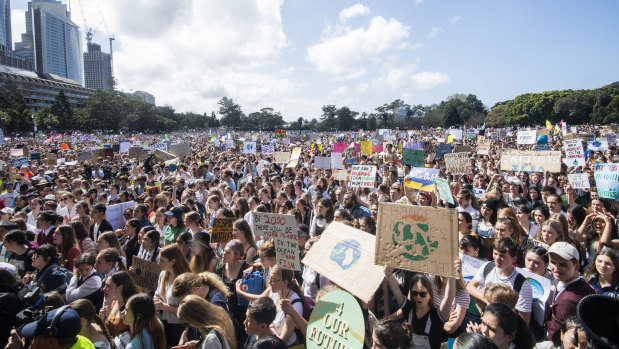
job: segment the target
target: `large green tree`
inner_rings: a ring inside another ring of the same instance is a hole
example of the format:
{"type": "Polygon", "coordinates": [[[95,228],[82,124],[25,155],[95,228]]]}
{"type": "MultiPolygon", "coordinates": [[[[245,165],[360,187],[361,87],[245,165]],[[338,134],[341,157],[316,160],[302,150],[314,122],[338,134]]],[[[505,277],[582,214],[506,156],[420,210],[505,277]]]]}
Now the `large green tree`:
{"type": "Polygon", "coordinates": [[[244,114],[241,109],[240,105],[236,104],[232,99],[227,97],[223,97],[217,104],[220,105],[219,114],[222,116],[220,121],[221,125],[234,128],[242,126],[242,121],[244,114]]]}

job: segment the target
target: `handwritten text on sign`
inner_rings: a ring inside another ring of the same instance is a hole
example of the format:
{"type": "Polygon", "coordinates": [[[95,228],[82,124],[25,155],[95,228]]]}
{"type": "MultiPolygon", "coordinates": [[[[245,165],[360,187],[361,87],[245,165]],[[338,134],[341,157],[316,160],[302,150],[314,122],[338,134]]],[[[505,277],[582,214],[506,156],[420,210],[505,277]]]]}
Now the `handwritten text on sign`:
{"type": "Polygon", "coordinates": [[[211,242],[223,243],[227,243],[228,241],[232,240],[232,236],[233,224],[235,220],[234,218],[215,218],[213,222],[211,242]]]}
{"type": "Polygon", "coordinates": [[[132,260],[135,268],[135,272],[134,279],[136,284],[146,290],[151,291],[155,291],[157,287],[158,280],[161,270],[158,264],[149,260],[144,259],[134,256],[132,260]]]}
{"type": "Polygon", "coordinates": [[[569,166],[584,166],[585,162],[585,158],[581,139],[572,139],[570,140],[564,140],[565,159],[564,162],[569,166]]]}
{"type": "Polygon", "coordinates": [[[611,163],[596,163],[594,167],[594,176],[597,188],[597,192],[600,197],[612,199],[618,199],[619,179],[619,164],[611,163]]]}
{"type": "Polygon", "coordinates": [[[561,168],[561,151],[530,151],[508,150],[503,150],[501,158],[501,170],[506,171],[546,172],[544,171],[559,172],[561,168]]]}
{"type": "Polygon", "coordinates": [[[295,217],[291,215],[287,215],[264,213],[254,212],[254,235],[261,236],[265,239],[273,239],[276,250],[276,257],[277,263],[281,268],[293,270],[300,270],[299,249],[297,237],[295,217]]]}
{"type": "Polygon", "coordinates": [[[360,165],[353,165],[350,175],[350,187],[372,188],[375,186],[376,176],[376,166],[360,165]]]}

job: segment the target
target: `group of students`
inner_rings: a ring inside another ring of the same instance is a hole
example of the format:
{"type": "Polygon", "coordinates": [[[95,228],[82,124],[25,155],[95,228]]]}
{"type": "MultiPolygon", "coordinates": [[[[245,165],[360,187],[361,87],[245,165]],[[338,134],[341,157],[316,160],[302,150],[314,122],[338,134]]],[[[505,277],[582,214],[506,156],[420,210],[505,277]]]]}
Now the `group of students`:
{"type": "MultiPolygon", "coordinates": [[[[441,177],[449,179],[454,201],[453,205],[436,193],[416,190],[406,184],[411,168],[401,164],[397,148],[388,143],[384,152],[358,158],[358,163],[378,166],[375,188],[350,188],[346,180],[336,180],[331,171],[313,168],[313,155],[329,155],[329,147],[305,149],[295,166],[279,167],[269,155],[240,154],[229,150],[220,152],[196,138],[193,156],[182,158],[174,169],[151,158],[131,164],[131,171],[110,177],[97,170],[86,176],[82,168],[57,166],[52,179],[45,166],[20,168],[5,167],[0,218],[0,313],[9,322],[0,331],[0,345],[15,348],[39,345],[82,348],[284,348],[304,344],[310,312],[323,295],[339,286],[304,264],[300,273],[278,267],[273,240],[257,239],[253,232],[253,212],[267,212],[292,215],[296,218],[300,260],[311,248],[331,222],[337,221],[376,235],[378,206],[383,202],[457,209],[460,253],[485,262],[468,282],[462,276],[462,260],[453,261],[458,279],[385,267],[385,279],[369,304],[359,300],[366,325],[364,348],[438,348],[453,337],[458,348],[571,348],[570,343],[588,340],[576,315],[577,304],[585,297],[595,293],[617,298],[619,286],[617,202],[597,196],[594,184],[591,190],[572,189],[565,173],[499,172],[496,157],[471,154],[470,173],[461,176],[447,173],[441,160],[432,160],[441,177]],[[161,269],[155,290],[136,286],[135,256],[157,263],[161,269]],[[551,280],[553,288],[546,304],[535,298],[530,284],[519,270],[523,269],[551,280]],[[234,218],[232,240],[225,243],[211,243],[211,231],[215,218],[234,218]],[[122,212],[123,227],[115,230],[105,216],[110,205],[132,201],[136,204],[122,212]],[[16,313],[41,306],[52,311],[25,325],[16,313]],[[44,302],[36,305],[27,297],[38,289],[44,294],[44,302]],[[260,159],[272,160],[258,171],[260,159]]],[[[591,153],[592,158],[616,159],[616,147],[605,154],[591,153]]],[[[100,166],[115,159],[97,159],[100,166]]]]}

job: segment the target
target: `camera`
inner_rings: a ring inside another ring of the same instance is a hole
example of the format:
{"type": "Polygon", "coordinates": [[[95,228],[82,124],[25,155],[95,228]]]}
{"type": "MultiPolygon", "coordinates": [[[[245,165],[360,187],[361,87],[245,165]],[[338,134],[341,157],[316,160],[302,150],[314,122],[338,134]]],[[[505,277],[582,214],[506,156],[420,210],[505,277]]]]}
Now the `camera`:
{"type": "Polygon", "coordinates": [[[47,313],[48,310],[46,304],[47,299],[39,287],[36,287],[22,297],[23,302],[26,306],[26,308],[16,314],[16,327],[19,328],[28,323],[39,320],[43,316],[47,313]]]}

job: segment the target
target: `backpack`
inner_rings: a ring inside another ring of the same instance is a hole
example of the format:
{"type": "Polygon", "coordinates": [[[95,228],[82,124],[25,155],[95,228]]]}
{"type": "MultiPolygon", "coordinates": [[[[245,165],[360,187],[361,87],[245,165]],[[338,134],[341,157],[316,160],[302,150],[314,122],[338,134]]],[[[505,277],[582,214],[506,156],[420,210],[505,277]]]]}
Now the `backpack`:
{"type": "MultiPolygon", "coordinates": [[[[522,274],[518,273],[514,282],[513,289],[519,294],[522,287],[522,286],[526,280],[526,279],[522,274]]],[[[496,266],[493,260],[484,267],[483,273],[485,279],[496,266]]]]}
{"type": "MultiPolygon", "coordinates": [[[[264,271],[256,271],[247,275],[244,275],[242,279],[241,286],[245,292],[258,295],[262,293],[266,288],[266,276],[268,273],[268,268],[264,271]]],[[[238,299],[238,305],[242,307],[248,307],[249,301],[239,296],[238,299]]]]}
{"type": "MultiPolygon", "coordinates": [[[[296,303],[301,302],[303,307],[303,315],[302,313],[303,318],[308,322],[312,311],[307,305],[301,298],[297,298],[291,302],[291,304],[295,304],[296,303]]],[[[302,333],[298,327],[295,327],[294,332],[297,338],[297,344],[305,344],[305,338],[302,333]]]]}

